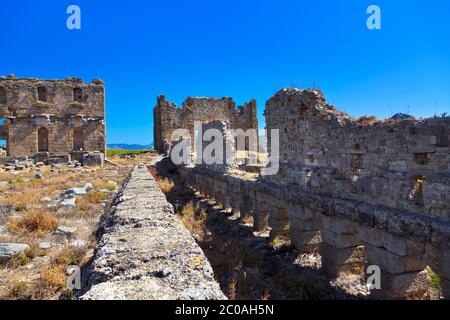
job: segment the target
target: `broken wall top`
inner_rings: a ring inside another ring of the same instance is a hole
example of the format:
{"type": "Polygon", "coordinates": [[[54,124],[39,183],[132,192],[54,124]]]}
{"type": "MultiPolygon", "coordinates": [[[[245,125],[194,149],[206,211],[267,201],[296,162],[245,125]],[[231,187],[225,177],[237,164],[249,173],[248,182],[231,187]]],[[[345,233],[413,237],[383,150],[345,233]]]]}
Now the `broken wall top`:
{"type": "Polygon", "coordinates": [[[65,80],[45,80],[30,78],[24,78],[10,79],[0,78],[0,94],[3,94],[4,98],[0,107],[0,112],[3,117],[23,118],[45,116],[49,115],[58,118],[67,118],[81,116],[96,118],[104,118],[105,114],[104,107],[105,102],[104,95],[104,83],[100,80],[94,80],[90,83],[84,83],[81,79],[75,78],[69,78],[65,80]]]}
{"type": "Polygon", "coordinates": [[[420,120],[414,118],[378,120],[373,117],[354,118],[329,105],[320,91],[315,89],[302,90],[296,89],[283,89],[267,102],[265,113],[267,129],[280,129],[280,172],[276,175],[265,178],[270,181],[301,188],[336,198],[345,198],[377,205],[450,219],[450,117],[438,117],[420,120]]]}

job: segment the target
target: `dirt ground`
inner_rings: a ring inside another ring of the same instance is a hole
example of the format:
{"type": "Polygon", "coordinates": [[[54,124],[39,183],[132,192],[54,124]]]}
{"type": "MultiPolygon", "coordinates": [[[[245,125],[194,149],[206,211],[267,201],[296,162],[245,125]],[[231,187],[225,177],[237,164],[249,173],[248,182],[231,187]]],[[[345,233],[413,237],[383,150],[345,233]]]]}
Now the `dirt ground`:
{"type": "Polygon", "coordinates": [[[135,163],[150,163],[156,159],[153,154],[145,154],[134,157],[115,157],[103,167],[85,167],[73,168],[61,165],[27,168],[21,171],[6,172],[0,168],[0,243],[28,244],[28,249],[11,259],[0,263],[0,299],[70,299],[74,297],[75,291],[67,289],[67,267],[71,265],[81,266],[81,271],[90,260],[99,235],[99,231],[105,216],[109,212],[110,204],[122,184],[129,174],[135,163]],[[70,194],[72,189],[83,194],[70,194]],[[65,201],[72,202],[69,206],[65,201]]]}

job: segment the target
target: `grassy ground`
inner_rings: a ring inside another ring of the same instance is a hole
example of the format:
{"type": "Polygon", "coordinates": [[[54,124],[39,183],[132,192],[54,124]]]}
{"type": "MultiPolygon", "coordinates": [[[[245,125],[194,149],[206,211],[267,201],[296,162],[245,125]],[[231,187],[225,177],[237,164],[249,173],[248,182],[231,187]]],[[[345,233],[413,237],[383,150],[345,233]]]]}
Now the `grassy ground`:
{"type": "Polygon", "coordinates": [[[151,150],[124,150],[108,149],[107,152],[107,156],[114,156],[133,155],[138,155],[145,154],[153,151],[151,150]]]}
{"type": "Polygon", "coordinates": [[[69,265],[83,266],[91,258],[96,240],[96,234],[101,217],[109,208],[109,204],[123,180],[129,175],[130,167],[113,166],[84,168],[68,168],[64,166],[56,168],[47,166],[40,168],[31,168],[16,172],[0,172],[0,205],[9,208],[8,212],[0,215],[0,225],[5,229],[0,234],[0,243],[21,243],[29,245],[29,249],[12,259],[0,265],[0,299],[50,299],[71,298],[75,292],[67,290],[67,281],[66,270],[69,265]],[[93,188],[83,195],[76,196],[76,207],[64,207],[58,204],[64,197],[61,192],[73,187],[82,187],[87,183],[91,183],[93,188]],[[70,235],[55,231],[60,225],[76,228],[75,232],[70,235]],[[41,248],[43,243],[49,243],[51,248],[41,248]]]}

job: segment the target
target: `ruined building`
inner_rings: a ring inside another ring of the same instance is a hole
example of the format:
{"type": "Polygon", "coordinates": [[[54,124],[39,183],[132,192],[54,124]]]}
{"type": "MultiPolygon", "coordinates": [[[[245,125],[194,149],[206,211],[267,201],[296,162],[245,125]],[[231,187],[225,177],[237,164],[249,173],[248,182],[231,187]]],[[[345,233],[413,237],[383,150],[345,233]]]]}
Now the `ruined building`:
{"type": "MultiPolygon", "coordinates": [[[[182,108],[177,108],[177,105],[168,101],[164,96],[159,96],[157,100],[157,104],[154,110],[154,139],[155,149],[160,152],[166,152],[168,145],[172,144],[171,137],[173,130],[178,129],[187,129],[191,134],[191,141],[194,141],[194,122],[206,123],[217,120],[227,121],[232,129],[241,129],[245,131],[249,129],[258,129],[257,115],[256,110],[256,101],[252,100],[242,106],[236,108],[236,104],[232,98],[225,97],[220,99],[214,98],[210,98],[188,97],[183,103],[182,108]]],[[[246,140],[246,148],[249,149],[250,147],[246,140]]]]}
{"type": "Polygon", "coordinates": [[[42,162],[50,160],[65,162],[72,160],[92,164],[91,162],[100,163],[104,157],[106,147],[104,82],[95,79],[92,83],[85,83],[80,79],[70,78],[62,80],[17,79],[12,78],[0,78],[0,123],[0,140],[5,140],[7,145],[7,155],[12,158],[27,156],[37,162],[42,162]]]}
{"type": "Polygon", "coordinates": [[[179,169],[190,186],[205,196],[213,198],[225,208],[242,217],[253,216],[255,230],[270,230],[270,238],[283,237],[289,239],[300,253],[320,252],[322,271],[337,277],[358,273],[363,280],[370,265],[381,269],[381,290],[372,290],[373,294],[391,298],[422,298],[430,283],[428,267],[439,275],[442,295],[450,299],[450,117],[416,120],[411,118],[380,121],[368,117],[355,119],[328,104],[320,90],[283,89],[268,101],[265,110],[267,129],[280,129],[280,170],[276,175],[247,179],[236,175],[219,173],[204,166],[187,166],[179,169]]]}

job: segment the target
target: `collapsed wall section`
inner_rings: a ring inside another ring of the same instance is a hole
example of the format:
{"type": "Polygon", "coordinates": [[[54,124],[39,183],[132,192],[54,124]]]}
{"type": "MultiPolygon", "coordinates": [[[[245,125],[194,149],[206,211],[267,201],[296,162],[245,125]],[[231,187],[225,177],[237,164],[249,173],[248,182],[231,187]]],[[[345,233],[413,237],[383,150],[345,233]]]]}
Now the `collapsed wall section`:
{"type": "Polygon", "coordinates": [[[201,97],[188,97],[183,103],[182,108],[178,108],[175,104],[169,101],[163,96],[157,97],[157,104],[154,110],[154,133],[155,149],[162,153],[168,150],[173,141],[171,140],[172,132],[176,129],[184,129],[189,131],[191,135],[191,140],[193,143],[195,136],[195,130],[194,126],[195,122],[206,123],[219,120],[229,122],[230,128],[237,129],[241,129],[245,131],[249,129],[258,129],[258,125],[256,109],[256,101],[252,100],[237,108],[233,99],[228,97],[219,98],[201,97]]]}
{"type": "Polygon", "coordinates": [[[226,299],[214,277],[212,269],[203,252],[177,216],[145,166],[136,166],[114,203],[113,210],[105,228],[104,234],[97,248],[88,281],[90,288],[81,298],[89,300],[120,299],[136,299],[143,300],[164,299],[175,300],[198,299],[203,300],[226,299]]]}

